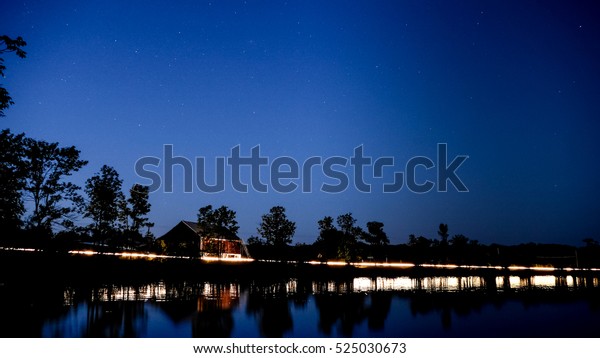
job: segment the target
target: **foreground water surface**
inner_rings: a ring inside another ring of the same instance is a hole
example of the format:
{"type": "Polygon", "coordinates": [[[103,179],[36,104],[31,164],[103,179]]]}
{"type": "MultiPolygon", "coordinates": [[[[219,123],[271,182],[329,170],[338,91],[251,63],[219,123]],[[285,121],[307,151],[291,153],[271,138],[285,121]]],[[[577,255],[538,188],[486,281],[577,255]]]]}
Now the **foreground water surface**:
{"type": "Polygon", "coordinates": [[[466,276],[412,277],[357,277],[349,279],[324,281],[295,279],[236,282],[224,280],[212,281],[163,281],[129,284],[104,284],[68,286],[19,284],[0,284],[0,310],[2,314],[0,333],[1,337],[600,337],[600,285],[598,277],[586,277],[545,275],[521,277],[516,275],[491,277],[466,276]]]}

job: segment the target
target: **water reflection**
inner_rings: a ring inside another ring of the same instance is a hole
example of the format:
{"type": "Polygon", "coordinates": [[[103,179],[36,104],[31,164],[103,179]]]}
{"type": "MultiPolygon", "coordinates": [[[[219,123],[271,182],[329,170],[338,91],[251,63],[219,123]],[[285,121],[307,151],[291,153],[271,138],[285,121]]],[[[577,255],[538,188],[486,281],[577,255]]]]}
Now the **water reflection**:
{"type": "MultiPolygon", "coordinates": [[[[596,288],[600,286],[598,277],[555,276],[551,275],[537,275],[535,276],[508,276],[486,277],[472,276],[460,277],[446,276],[413,278],[407,277],[387,278],[383,277],[373,278],[363,277],[355,278],[352,282],[345,283],[345,292],[398,291],[456,292],[473,290],[490,289],[499,290],[564,288],[573,289],[589,287],[596,288]]],[[[335,282],[331,282],[320,286],[314,291],[321,292],[339,292],[339,288],[335,282]]]]}
{"type": "Polygon", "coordinates": [[[366,320],[370,331],[375,332],[383,330],[385,321],[389,313],[391,304],[392,296],[386,292],[374,292],[368,295],[353,293],[342,295],[317,295],[315,298],[315,304],[319,314],[318,326],[320,330],[326,336],[332,336],[334,326],[339,325],[341,335],[345,337],[352,337],[354,332],[354,328],[366,320]]]}
{"type": "Polygon", "coordinates": [[[597,325],[590,326],[585,322],[600,319],[598,294],[600,283],[597,276],[553,275],[519,276],[503,276],[359,277],[342,280],[310,280],[296,279],[267,281],[221,282],[159,281],[151,283],[60,286],[56,284],[27,285],[23,284],[8,284],[0,286],[0,309],[4,317],[0,332],[3,337],[157,337],[171,336],[202,337],[260,336],[269,337],[302,336],[311,337],[326,336],[379,336],[383,337],[406,336],[503,336],[507,331],[489,327],[505,327],[515,316],[536,330],[524,330],[520,335],[513,333],[507,336],[576,336],[599,335],[597,325]],[[548,330],[543,324],[546,314],[555,319],[555,331],[548,330]],[[481,326],[474,324],[483,317],[488,317],[481,326]],[[561,328],[579,326],[582,330],[561,328]]]}
{"type": "Polygon", "coordinates": [[[247,288],[248,294],[248,298],[246,308],[246,312],[257,319],[259,323],[259,330],[262,336],[269,337],[283,337],[284,333],[292,329],[293,325],[293,321],[288,301],[288,297],[297,293],[297,283],[294,279],[286,282],[264,283],[253,283],[247,288]]]}
{"type": "Polygon", "coordinates": [[[239,286],[234,284],[204,284],[203,292],[197,299],[196,313],[193,317],[192,322],[192,337],[211,337],[215,338],[230,337],[234,322],[231,311],[239,305],[239,286]]]}

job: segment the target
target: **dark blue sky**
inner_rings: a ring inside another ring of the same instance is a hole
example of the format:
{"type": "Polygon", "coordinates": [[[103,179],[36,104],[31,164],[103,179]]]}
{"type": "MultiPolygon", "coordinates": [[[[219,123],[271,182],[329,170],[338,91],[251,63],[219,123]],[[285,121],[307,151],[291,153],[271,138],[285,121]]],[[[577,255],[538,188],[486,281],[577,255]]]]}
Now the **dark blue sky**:
{"type": "MultiPolygon", "coordinates": [[[[381,193],[381,183],[391,181],[391,167],[383,179],[375,179],[373,193],[361,193],[352,187],[340,194],[312,193],[238,193],[229,186],[220,194],[184,193],[180,168],[176,168],[174,193],[154,192],[151,197],[155,234],[160,235],[182,219],[195,219],[198,208],[207,204],[226,205],[237,211],[243,239],[255,234],[261,215],[274,205],[286,206],[289,217],[297,222],[296,242],[312,242],[318,235],[316,220],[352,211],[361,226],[372,220],[382,221],[393,243],[406,242],[409,233],[435,238],[439,222],[448,223],[451,235],[461,233],[485,243],[553,242],[579,245],[585,236],[600,239],[598,169],[600,121],[600,11],[595,1],[437,1],[264,1],[113,2],[37,1],[9,1],[0,6],[1,33],[27,40],[27,59],[6,56],[7,78],[1,81],[16,102],[1,120],[1,126],[41,139],[77,146],[90,164],[72,179],[81,185],[105,163],[116,168],[128,187],[137,182],[148,184],[134,172],[135,161],[144,156],[162,157],[163,144],[172,144],[175,156],[207,157],[209,182],[213,177],[214,157],[225,156],[238,144],[244,157],[258,144],[262,155],[270,157],[290,156],[301,162],[312,156],[349,158],[356,146],[363,145],[366,156],[393,156],[398,170],[413,156],[435,157],[437,143],[448,143],[448,158],[461,154],[470,156],[457,172],[470,191],[460,194],[451,184],[447,192],[412,193],[405,188],[397,193],[381,193]]],[[[435,170],[420,169],[418,180],[435,179],[435,170]]],[[[315,176],[313,186],[336,182],[315,176]]],[[[248,170],[242,180],[250,182],[248,170]]]]}

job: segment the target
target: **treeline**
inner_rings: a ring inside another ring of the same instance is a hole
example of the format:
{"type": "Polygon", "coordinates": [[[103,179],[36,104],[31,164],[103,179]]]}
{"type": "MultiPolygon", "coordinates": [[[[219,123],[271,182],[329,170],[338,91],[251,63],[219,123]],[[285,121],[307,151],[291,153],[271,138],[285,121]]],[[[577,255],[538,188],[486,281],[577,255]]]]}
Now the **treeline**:
{"type": "Polygon", "coordinates": [[[309,244],[301,243],[291,246],[293,233],[280,228],[295,228],[295,224],[285,217],[285,208],[275,206],[263,219],[257,231],[261,237],[253,236],[248,239],[248,247],[253,257],[261,259],[275,260],[308,261],[315,260],[326,261],[333,260],[351,262],[406,262],[418,264],[440,264],[494,266],[508,267],[512,265],[566,267],[600,267],[600,244],[592,238],[583,239],[583,245],[579,247],[569,245],[525,243],[517,245],[483,244],[462,234],[450,235],[449,226],[445,222],[439,225],[437,233],[439,238],[432,239],[411,234],[405,243],[391,245],[383,223],[376,221],[366,222],[366,228],[361,228],[351,213],[342,214],[335,219],[329,215],[317,222],[319,234],[315,241],[309,244]],[[266,226],[274,229],[265,230],[266,226]]]}
{"type": "Polygon", "coordinates": [[[114,168],[104,165],[91,177],[87,179],[83,189],[69,180],[72,175],[89,163],[81,158],[80,151],[73,146],[62,147],[57,143],[52,143],[27,137],[23,134],[13,134],[9,129],[0,131],[0,229],[3,245],[40,248],[57,247],[75,248],[78,243],[90,242],[96,246],[114,249],[140,248],[151,249],[155,241],[149,229],[154,225],[146,217],[150,211],[149,196],[149,188],[138,184],[133,185],[125,196],[122,186],[123,182],[114,168]],[[82,219],[87,219],[88,224],[82,226],[76,224],[82,219]]]}
{"type": "Polygon", "coordinates": [[[353,216],[351,212],[338,216],[334,223],[333,217],[327,216],[318,221],[319,235],[312,245],[300,244],[293,247],[288,245],[291,241],[291,236],[286,234],[279,234],[286,231],[278,230],[264,230],[270,227],[280,228],[293,225],[295,228],[295,223],[289,222],[285,216],[281,219],[281,213],[286,211],[281,207],[274,207],[268,215],[263,217],[263,221],[257,231],[265,240],[255,236],[248,239],[248,246],[253,255],[260,258],[274,258],[300,260],[341,260],[349,262],[370,259],[380,260],[384,258],[389,240],[383,229],[384,224],[376,221],[368,222],[366,231],[356,225],[357,220],[353,216]]]}
{"type": "Polygon", "coordinates": [[[441,223],[438,228],[438,238],[430,239],[423,236],[409,235],[406,243],[391,245],[381,222],[373,221],[367,223],[366,230],[358,226],[350,212],[337,217],[335,221],[330,215],[317,222],[320,234],[312,244],[299,244],[277,248],[269,243],[255,237],[248,239],[248,246],[253,256],[262,259],[279,259],[299,261],[319,260],[324,261],[334,260],[350,262],[406,262],[418,264],[440,264],[494,266],[507,267],[513,265],[567,267],[600,267],[600,244],[596,240],[589,238],[583,240],[584,245],[577,247],[569,245],[524,243],[517,245],[483,244],[462,234],[450,235],[448,224],[441,223]]]}

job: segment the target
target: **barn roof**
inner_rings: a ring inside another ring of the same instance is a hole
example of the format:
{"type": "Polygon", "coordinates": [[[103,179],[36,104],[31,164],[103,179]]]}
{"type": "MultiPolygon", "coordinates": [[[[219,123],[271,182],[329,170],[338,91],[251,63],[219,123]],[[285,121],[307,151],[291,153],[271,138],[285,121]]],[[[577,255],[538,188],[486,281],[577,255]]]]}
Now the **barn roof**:
{"type": "Polygon", "coordinates": [[[199,233],[202,231],[200,227],[198,226],[197,222],[183,220],[180,222],[184,224],[187,226],[192,230],[197,233],[199,233]]]}
{"type": "MultiPolygon", "coordinates": [[[[197,222],[185,220],[182,220],[164,235],[162,236],[166,236],[173,231],[182,228],[186,228],[198,235],[202,234],[204,230],[201,226],[199,226],[197,222]]],[[[223,237],[229,240],[241,240],[237,235],[233,233],[229,229],[224,228],[220,230],[223,237]]]]}

